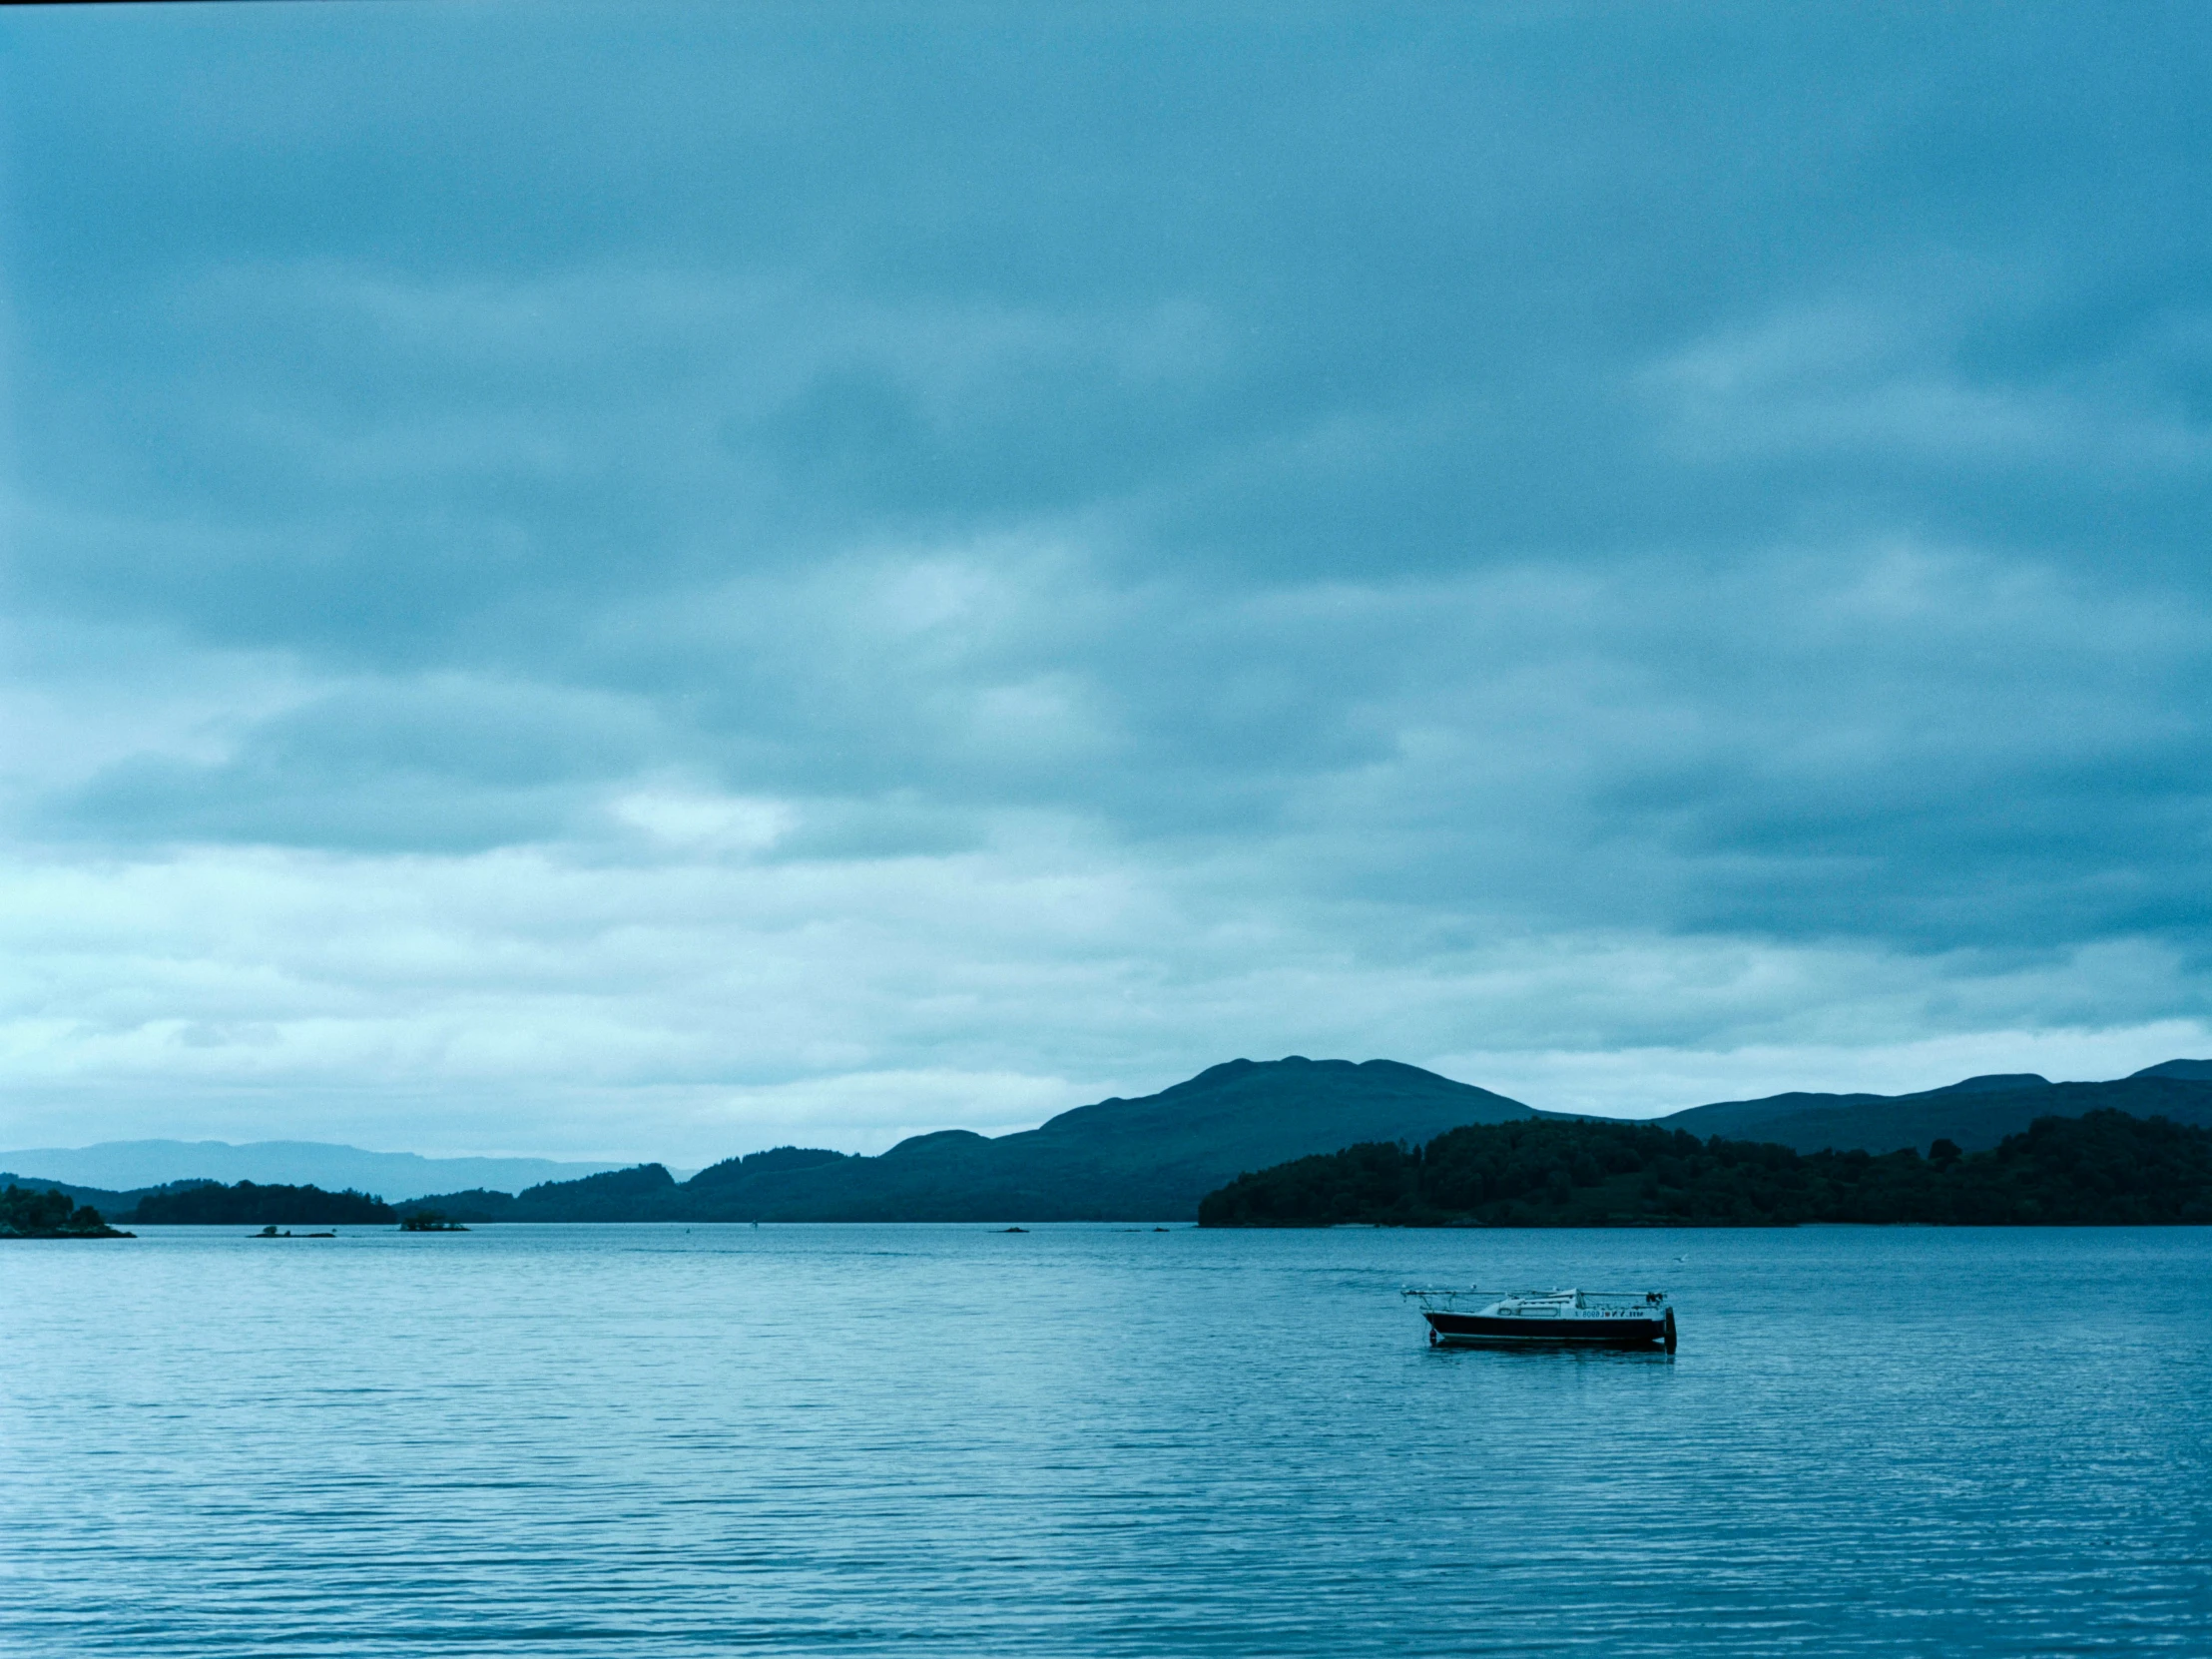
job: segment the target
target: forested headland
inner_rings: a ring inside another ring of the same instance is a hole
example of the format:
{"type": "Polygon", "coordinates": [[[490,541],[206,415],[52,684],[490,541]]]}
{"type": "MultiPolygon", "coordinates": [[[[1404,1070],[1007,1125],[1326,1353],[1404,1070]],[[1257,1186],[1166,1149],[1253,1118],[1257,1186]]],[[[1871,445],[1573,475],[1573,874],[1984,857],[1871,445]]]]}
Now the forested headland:
{"type": "Polygon", "coordinates": [[[2044,1117],[1985,1152],[1967,1154],[1939,1139],[1925,1158],[1916,1150],[1800,1153],[1783,1145],[1724,1139],[1628,1122],[1523,1120],[1458,1128],[1419,1145],[1368,1143],[1243,1175],[1201,1201],[1200,1224],[1213,1227],[1415,1226],[1770,1226],[1820,1222],[1990,1225],[2118,1225],[2212,1223],[2212,1131],[2100,1109],[2079,1117],[2044,1117]]]}
{"type": "Polygon", "coordinates": [[[107,1224],[96,1207],[76,1204],[67,1194],[55,1190],[33,1191],[11,1184],[0,1195],[0,1239],[71,1239],[131,1237],[107,1224]]]}

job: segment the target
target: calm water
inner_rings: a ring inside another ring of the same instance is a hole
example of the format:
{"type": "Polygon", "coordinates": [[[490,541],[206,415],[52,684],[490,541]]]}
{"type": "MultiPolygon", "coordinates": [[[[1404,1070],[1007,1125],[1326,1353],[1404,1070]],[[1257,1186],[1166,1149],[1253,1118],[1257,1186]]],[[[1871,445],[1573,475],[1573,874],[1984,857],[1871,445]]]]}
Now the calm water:
{"type": "Polygon", "coordinates": [[[18,1655],[1181,1654],[2212,1652],[2212,1230],[1212,1234],[1063,1226],[1010,1237],[971,1227],[677,1228],[486,1228],[464,1236],[253,1243],[232,1230],[151,1230],[136,1243],[0,1246],[9,1343],[0,1378],[0,1648],[18,1655]],[[1684,1333],[1678,1356],[1430,1352],[1396,1286],[1476,1280],[1674,1290],[1684,1333]]]}

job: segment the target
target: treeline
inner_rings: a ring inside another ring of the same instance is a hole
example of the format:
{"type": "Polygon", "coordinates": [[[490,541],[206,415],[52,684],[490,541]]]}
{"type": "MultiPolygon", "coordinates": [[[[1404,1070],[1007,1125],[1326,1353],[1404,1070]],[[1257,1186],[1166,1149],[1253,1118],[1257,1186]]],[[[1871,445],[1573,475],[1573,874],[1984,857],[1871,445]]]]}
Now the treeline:
{"type": "Polygon", "coordinates": [[[95,1207],[75,1203],[65,1192],[27,1190],[11,1183],[0,1195],[0,1239],[48,1239],[129,1237],[108,1225],[95,1207]]]}
{"type": "Polygon", "coordinates": [[[665,1219],[658,1212],[679,1188],[664,1165],[653,1163],[564,1182],[539,1184],[517,1195],[484,1188],[427,1196],[401,1203],[401,1214],[434,1213],[457,1223],[520,1221],[596,1222],[665,1219]]]}
{"type": "Polygon", "coordinates": [[[400,1218],[394,1209],[377,1198],[350,1189],[332,1194],[312,1185],[295,1186],[243,1181],[231,1186],[206,1183],[142,1197],[130,1220],[143,1225],[392,1224],[400,1218]]]}
{"type": "Polygon", "coordinates": [[[431,1209],[457,1222],[751,1221],[760,1218],[760,1182],[793,1172],[848,1162],[849,1155],[828,1150],[785,1146],[725,1160],[678,1184],[664,1165],[653,1163],[563,1182],[539,1184],[516,1195],[481,1189],[426,1196],[400,1205],[401,1213],[431,1209]]]}
{"type": "Polygon", "coordinates": [[[785,1147],[725,1160],[679,1185],[663,1165],[653,1164],[530,1188],[518,1195],[484,1189],[428,1196],[392,1204],[353,1190],[330,1192],[312,1185],[188,1182],[141,1194],[124,1220],[144,1225],[388,1225],[426,1214],[454,1224],[486,1222],[580,1222],[748,1220],[753,1184],[761,1178],[845,1161],[846,1155],[825,1150],[785,1147]]]}
{"type": "Polygon", "coordinates": [[[1241,1176],[1201,1201],[1200,1224],[1217,1227],[1303,1227],[1355,1224],[1409,1226],[1767,1226],[1827,1222],[1988,1225],[2212,1223],[2212,1132],[2108,1109],[2073,1118],[2042,1117],[1987,1152],[1968,1155],[1939,1139],[1925,1158],[1915,1148],[1878,1156],[1861,1151],[1802,1154],[1782,1145],[1710,1138],[1634,1123],[1529,1120],[1458,1128],[1416,1147],[1370,1143],[1241,1176]]]}

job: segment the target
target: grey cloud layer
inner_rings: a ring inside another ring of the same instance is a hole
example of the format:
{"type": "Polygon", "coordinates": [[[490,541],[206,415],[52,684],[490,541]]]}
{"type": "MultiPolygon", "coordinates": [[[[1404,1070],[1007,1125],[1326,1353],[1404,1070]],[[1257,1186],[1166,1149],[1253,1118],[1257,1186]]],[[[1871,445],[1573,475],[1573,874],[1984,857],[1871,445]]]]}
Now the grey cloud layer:
{"type": "MultiPolygon", "coordinates": [[[[9,613],[27,639],[8,693],[44,734],[6,772],[18,850],[38,868],[186,859],[484,860],[522,852],[581,872],[743,866],[814,891],[828,926],[901,869],[1118,871],[1159,905],[1157,946],[1117,940],[1119,1026],[1086,1050],[1182,1056],[1148,999],[1234,986],[1262,951],[1340,953],[1332,985],[1438,973],[1463,1011],[1401,1040],[1470,1053],[1483,1021],[1570,1046],[1765,1040],[1695,997],[1555,992],[1591,1017],[1532,1021],[1463,949],[1561,936],[1598,980],[1616,948],[1783,949],[2036,991],[1958,995],[1956,1019],[2103,1025],[2204,1017],[2211,645],[2212,319],[2198,99],[2212,28],[2187,7],[1936,16],[1921,9],[1178,11],[901,19],[860,8],[392,12],[368,7],[8,19],[9,613]],[[2157,970],[2054,973],[2109,946],[2157,970]]],[[[1051,1072],[1003,1023],[1052,1026],[999,980],[932,1025],[764,1060],[756,1080],[851,1066],[1051,1072]]],[[[980,954],[1049,985],[1071,946],[1049,930],[980,954]]],[[[607,963],[635,1027],[665,991],[607,963]]],[[[1934,992],[1891,1022],[1901,1041],[1944,1028],[1934,992]]],[[[708,1044],[705,1073],[747,1074],[745,1051],[708,1044]]]]}

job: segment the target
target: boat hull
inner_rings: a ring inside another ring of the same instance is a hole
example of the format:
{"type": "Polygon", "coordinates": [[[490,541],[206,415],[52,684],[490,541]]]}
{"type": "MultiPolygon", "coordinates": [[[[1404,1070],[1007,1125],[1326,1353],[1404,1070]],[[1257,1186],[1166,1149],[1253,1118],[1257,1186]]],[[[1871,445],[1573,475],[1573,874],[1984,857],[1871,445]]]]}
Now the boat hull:
{"type": "Polygon", "coordinates": [[[1455,1347],[1568,1345],[1636,1349],[1674,1346],[1671,1309],[1664,1318],[1514,1318],[1424,1310],[1433,1345],[1455,1347]]]}

